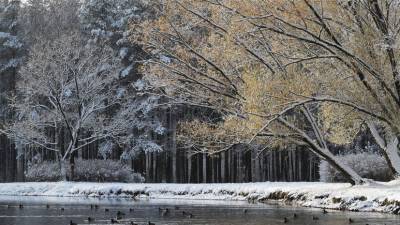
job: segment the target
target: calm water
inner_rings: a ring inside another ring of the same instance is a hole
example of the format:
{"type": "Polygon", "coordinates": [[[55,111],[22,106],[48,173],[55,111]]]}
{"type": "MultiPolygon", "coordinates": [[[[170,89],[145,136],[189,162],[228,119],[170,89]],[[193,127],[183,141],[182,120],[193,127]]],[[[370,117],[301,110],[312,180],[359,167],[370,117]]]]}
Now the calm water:
{"type": "Polygon", "coordinates": [[[68,225],[71,220],[78,224],[88,224],[88,216],[96,219],[90,224],[111,224],[111,218],[116,217],[118,210],[126,214],[120,222],[122,224],[132,221],[139,224],[146,224],[150,221],[156,224],[207,224],[230,225],[267,225],[284,224],[284,217],[289,218],[286,224],[307,225],[340,225],[349,224],[349,217],[353,220],[355,224],[381,224],[391,225],[400,223],[400,217],[394,215],[374,213],[362,213],[331,211],[327,214],[322,214],[320,209],[296,208],[276,205],[256,204],[251,204],[243,202],[209,201],[142,200],[138,201],[129,200],[82,198],[57,198],[27,197],[21,198],[0,196],[0,225],[68,225]],[[160,212],[159,207],[169,209],[169,213],[160,212]],[[91,209],[90,204],[98,204],[98,209],[91,209]],[[23,208],[19,209],[19,204],[23,204],[23,208]],[[316,216],[319,220],[312,220],[316,216]],[[189,212],[193,217],[189,218],[189,212]],[[294,214],[298,215],[296,220],[294,214]],[[134,210],[130,213],[130,208],[134,210]],[[186,215],[182,215],[184,210],[186,215]]]}

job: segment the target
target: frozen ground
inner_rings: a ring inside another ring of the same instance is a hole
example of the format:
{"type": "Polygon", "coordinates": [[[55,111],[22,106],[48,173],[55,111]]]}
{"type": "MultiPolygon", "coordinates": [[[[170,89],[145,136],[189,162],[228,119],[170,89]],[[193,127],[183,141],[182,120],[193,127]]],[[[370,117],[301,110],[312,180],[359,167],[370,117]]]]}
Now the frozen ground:
{"type": "Polygon", "coordinates": [[[73,183],[69,182],[47,183],[10,183],[0,184],[0,195],[13,196],[28,196],[83,197],[127,197],[161,199],[180,199],[239,200],[260,201],[277,200],[308,207],[313,207],[359,211],[370,211],[387,212],[400,214],[400,181],[393,181],[388,183],[374,183],[366,185],[352,187],[348,184],[316,183],[306,183],[299,182],[293,183],[275,182],[233,184],[149,184],[95,183],[73,183]]]}

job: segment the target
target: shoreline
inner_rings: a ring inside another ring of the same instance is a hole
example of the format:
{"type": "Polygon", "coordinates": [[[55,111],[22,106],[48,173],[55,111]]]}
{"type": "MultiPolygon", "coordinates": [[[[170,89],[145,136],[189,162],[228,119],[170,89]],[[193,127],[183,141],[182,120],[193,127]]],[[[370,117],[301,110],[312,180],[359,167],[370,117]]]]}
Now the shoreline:
{"type": "Polygon", "coordinates": [[[243,201],[267,203],[270,201],[279,202],[296,206],[316,208],[323,208],[335,210],[341,210],[400,214],[400,181],[391,181],[393,182],[383,183],[378,182],[365,185],[355,186],[344,183],[294,182],[290,183],[284,182],[274,182],[230,184],[225,183],[217,184],[153,184],[99,183],[70,182],[16,183],[0,183],[0,195],[14,197],[32,196],[55,197],[131,198],[142,199],[148,198],[153,199],[190,200],[220,200],[243,201]]]}

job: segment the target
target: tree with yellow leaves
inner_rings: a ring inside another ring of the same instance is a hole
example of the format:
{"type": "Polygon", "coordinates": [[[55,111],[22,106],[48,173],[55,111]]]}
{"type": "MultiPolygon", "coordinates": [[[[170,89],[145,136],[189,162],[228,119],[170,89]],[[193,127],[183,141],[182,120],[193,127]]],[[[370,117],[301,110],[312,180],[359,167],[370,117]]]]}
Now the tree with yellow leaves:
{"type": "Polygon", "coordinates": [[[143,70],[149,80],[163,91],[173,103],[206,107],[221,112],[225,117],[224,123],[218,127],[229,136],[241,134],[241,140],[263,141],[267,138],[304,145],[341,172],[354,185],[365,181],[350,168],[338,161],[328,148],[327,141],[341,143],[350,141],[362,122],[367,124],[394,175],[400,174],[400,158],[398,154],[398,138],[400,134],[400,80],[398,66],[399,2],[386,0],[337,0],[333,1],[315,0],[278,0],[172,0],[163,3],[162,15],[154,20],[131,26],[132,40],[142,45],[152,57],[143,65],[143,70]]]}

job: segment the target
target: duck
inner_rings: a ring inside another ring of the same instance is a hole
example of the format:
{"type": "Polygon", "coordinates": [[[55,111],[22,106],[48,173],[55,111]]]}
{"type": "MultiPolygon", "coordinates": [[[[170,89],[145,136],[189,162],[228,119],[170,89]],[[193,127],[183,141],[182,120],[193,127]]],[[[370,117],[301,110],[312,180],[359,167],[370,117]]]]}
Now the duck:
{"type": "Polygon", "coordinates": [[[284,218],[283,222],[286,223],[290,222],[289,221],[287,217],[284,217],[284,218]]]}
{"type": "Polygon", "coordinates": [[[118,224],[119,223],[118,220],[117,220],[113,218],[111,218],[111,224],[116,224],[117,223],[118,224]]]}
{"type": "Polygon", "coordinates": [[[324,213],[322,214],[327,214],[329,212],[324,208],[322,212],[324,213]]]}
{"type": "Polygon", "coordinates": [[[87,219],[89,223],[93,222],[94,220],[94,218],[90,217],[87,218],[87,219]]]}
{"type": "Polygon", "coordinates": [[[168,215],[169,214],[169,210],[165,209],[167,210],[162,211],[162,213],[161,213],[163,217],[168,215]]]}
{"type": "Polygon", "coordinates": [[[121,212],[122,211],[117,211],[117,216],[125,216],[125,213],[121,212]]]}

